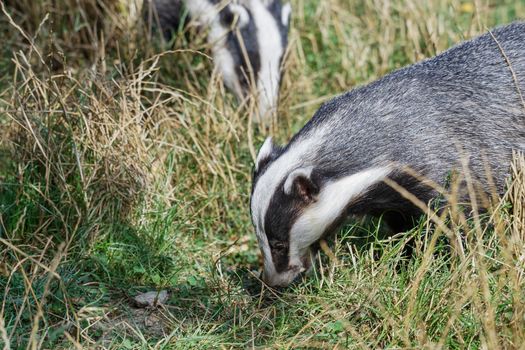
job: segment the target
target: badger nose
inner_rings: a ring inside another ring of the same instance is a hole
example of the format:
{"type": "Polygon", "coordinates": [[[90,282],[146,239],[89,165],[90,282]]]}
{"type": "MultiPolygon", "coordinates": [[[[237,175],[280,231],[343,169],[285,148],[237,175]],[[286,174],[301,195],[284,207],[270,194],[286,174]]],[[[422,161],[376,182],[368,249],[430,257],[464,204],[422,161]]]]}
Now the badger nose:
{"type": "Polygon", "coordinates": [[[277,100],[277,92],[268,92],[264,90],[259,89],[258,94],[257,102],[257,106],[253,120],[257,122],[264,122],[269,120],[276,114],[277,110],[278,101],[277,100]]]}
{"type": "Polygon", "coordinates": [[[252,116],[252,120],[257,123],[264,123],[270,120],[274,114],[275,109],[276,108],[273,107],[269,108],[260,108],[256,111],[254,112],[252,116]]]}

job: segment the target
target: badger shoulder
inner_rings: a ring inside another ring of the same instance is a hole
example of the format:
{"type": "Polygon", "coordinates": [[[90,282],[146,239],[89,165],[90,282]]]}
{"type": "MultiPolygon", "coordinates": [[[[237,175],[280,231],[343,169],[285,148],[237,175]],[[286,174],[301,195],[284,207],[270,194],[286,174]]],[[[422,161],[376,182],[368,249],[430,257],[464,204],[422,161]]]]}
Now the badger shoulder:
{"type": "MultiPolygon", "coordinates": [[[[508,162],[512,149],[522,149],[525,144],[525,108],[521,99],[521,91],[525,91],[525,23],[516,23],[493,31],[456,46],[435,57],[398,70],[370,84],[354,89],[323,104],[301,131],[293,137],[291,144],[298,143],[314,138],[321,140],[322,147],[310,150],[320,168],[329,169],[336,168],[341,174],[350,173],[370,165],[379,166],[393,161],[424,170],[423,173],[440,182],[446,171],[456,166],[461,153],[474,155],[471,161],[474,172],[484,172],[480,152],[484,152],[492,168],[503,170],[508,162]],[[510,53],[504,56],[501,47],[510,53]]],[[[495,174],[502,183],[505,171],[501,170],[495,174]]]]}
{"type": "Polygon", "coordinates": [[[305,131],[326,122],[336,123],[329,118],[340,117],[355,117],[361,109],[366,108],[367,118],[374,118],[375,111],[385,112],[388,106],[405,108],[425,102],[437,102],[440,108],[449,106],[456,102],[464,102],[470,99],[498,99],[509,104],[518,102],[520,97],[515,88],[525,92],[525,22],[516,22],[509,25],[496,28],[480,36],[456,45],[436,56],[394,71],[367,85],[356,88],[336,97],[322,105],[308,124],[305,131]]]}

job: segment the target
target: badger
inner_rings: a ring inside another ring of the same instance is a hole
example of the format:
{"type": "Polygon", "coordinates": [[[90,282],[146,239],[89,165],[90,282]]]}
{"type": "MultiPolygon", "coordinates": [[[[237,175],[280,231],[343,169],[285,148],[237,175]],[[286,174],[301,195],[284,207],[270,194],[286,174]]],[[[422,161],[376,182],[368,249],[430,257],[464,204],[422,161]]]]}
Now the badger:
{"type": "Polygon", "coordinates": [[[227,1],[213,0],[151,0],[145,12],[149,22],[158,23],[165,37],[169,39],[174,32],[191,19],[208,30],[208,40],[212,47],[212,54],[216,68],[221,73],[225,86],[235,94],[239,101],[249,96],[256,95],[258,112],[253,121],[262,121],[275,114],[278,101],[282,62],[287,47],[291,10],[290,3],[283,4],[280,0],[231,0],[227,1]]]}
{"type": "Polygon", "coordinates": [[[269,137],[260,148],[254,166],[250,208],[252,220],[264,261],[263,280],[269,286],[287,286],[303,272],[309,269],[316,244],[323,236],[334,231],[348,217],[354,215],[382,216],[393,231],[401,232],[411,227],[413,220],[421,215],[420,210],[386,182],[394,181],[426,204],[439,195],[423,178],[443,185],[452,172],[461,171],[466,161],[472,178],[487,194],[492,186],[501,194],[504,190],[513,151],[525,152],[525,23],[517,22],[494,30],[453,47],[434,57],[395,71],[368,85],[344,93],[324,104],[286,146],[275,145],[269,137]],[[405,171],[412,168],[418,175],[405,171]]]}

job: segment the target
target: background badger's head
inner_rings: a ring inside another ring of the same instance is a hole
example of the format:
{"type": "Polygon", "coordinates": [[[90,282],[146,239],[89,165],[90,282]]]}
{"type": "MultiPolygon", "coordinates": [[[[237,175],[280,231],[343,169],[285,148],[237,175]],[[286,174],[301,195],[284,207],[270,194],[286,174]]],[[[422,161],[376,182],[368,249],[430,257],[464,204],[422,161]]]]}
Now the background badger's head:
{"type": "MultiPolygon", "coordinates": [[[[264,119],[276,112],[278,100],[282,61],[286,50],[291,9],[289,2],[283,6],[279,0],[246,0],[243,5],[229,5],[233,12],[238,11],[239,17],[239,30],[229,32],[225,47],[233,59],[236,75],[225,80],[226,84],[235,91],[235,87],[240,86],[240,91],[235,93],[241,98],[250,94],[250,89],[256,93],[258,104],[258,120],[264,119]]],[[[223,72],[228,70],[231,63],[228,59],[221,61],[219,69],[223,72]]],[[[226,10],[226,14],[221,16],[226,24],[230,22],[231,17],[226,10]]]]}
{"type": "Polygon", "coordinates": [[[241,0],[233,1],[221,9],[219,15],[210,26],[209,40],[213,43],[213,54],[216,66],[222,74],[225,85],[234,92],[240,100],[253,94],[257,97],[258,115],[254,116],[256,121],[264,119],[275,113],[278,101],[279,88],[281,76],[281,67],[286,48],[291,8],[289,3],[282,5],[281,0],[241,0]]]}
{"type": "Polygon", "coordinates": [[[183,2],[187,9],[192,21],[209,30],[208,40],[212,46],[212,50],[215,66],[222,76],[225,84],[236,95],[239,100],[243,100],[249,96],[256,96],[258,113],[254,117],[254,121],[260,121],[272,115],[276,111],[281,75],[281,66],[287,45],[291,8],[289,3],[284,4],[279,0],[154,0],[154,5],[163,32],[169,36],[170,30],[177,29],[179,25],[183,2]]]}

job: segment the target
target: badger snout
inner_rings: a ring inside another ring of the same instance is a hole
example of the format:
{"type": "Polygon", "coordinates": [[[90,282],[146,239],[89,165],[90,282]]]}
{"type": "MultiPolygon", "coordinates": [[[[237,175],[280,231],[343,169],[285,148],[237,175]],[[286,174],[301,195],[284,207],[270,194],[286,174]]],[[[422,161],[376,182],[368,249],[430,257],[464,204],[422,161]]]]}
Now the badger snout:
{"type": "Polygon", "coordinates": [[[278,272],[271,266],[265,262],[265,266],[264,271],[262,277],[263,282],[267,285],[274,288],[279,287],[286,287],[292,284],[300,281],[305,275],[311,271],[313,258],[312,254],[309,249],[308,252],[302,256],[299,260],[291,263],[285,270],[278,272]]]}
{"type": "Polygon", "coordinates": [[[289,286],[292,282],[297,281],[306,270],[301,266],[293,266],[289,269],[280,273],[269,273],[265,270],[263,273],[263,282],[267,285],[274,288],[281,287],[285,287],[289,286]]]}
{"type": "Polygon", "coordinates": [[[289,270],[283,273],[275,274],[269,274],[263,271],[263,282],[267,285],[274,288],[281,287],[286,287],[301,273],[296,270],[289,270]]]}

